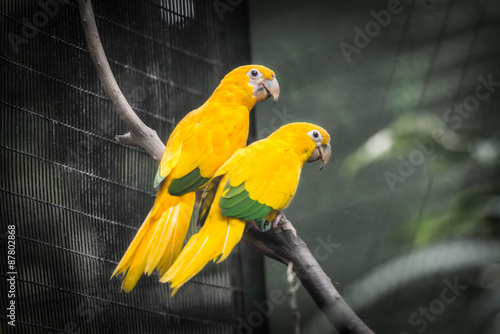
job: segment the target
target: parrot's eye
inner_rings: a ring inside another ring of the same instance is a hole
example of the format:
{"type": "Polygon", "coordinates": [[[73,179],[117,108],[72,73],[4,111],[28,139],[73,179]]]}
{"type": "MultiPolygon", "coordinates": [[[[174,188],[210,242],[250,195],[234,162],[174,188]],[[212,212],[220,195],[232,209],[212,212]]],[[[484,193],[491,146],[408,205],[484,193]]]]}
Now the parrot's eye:
{"type": "Polygon", "coordinates": [[[260,73],[257,69],[253,69],[249,71],[249,73],[251,77],[256,78],[260,73]]]}
{"type": "Polygon", "coordinates": [[[314,141],[318,142],[322,142],[323,139],[319,131],[317,130],[311,130],[308,134],[314,141]]]}

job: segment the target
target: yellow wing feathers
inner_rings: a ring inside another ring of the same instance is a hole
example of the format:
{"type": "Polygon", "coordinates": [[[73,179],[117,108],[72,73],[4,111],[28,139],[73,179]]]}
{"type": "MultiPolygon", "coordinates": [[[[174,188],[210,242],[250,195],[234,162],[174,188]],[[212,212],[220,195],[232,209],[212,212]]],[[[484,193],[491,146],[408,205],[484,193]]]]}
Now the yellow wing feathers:
{"type": "Polygon", "coordinates": [[[150,275],[156,268],[162,276],[176,259],[184,243],[195,202],[195,191],[202,189],[215,173],[236,150],[245,146],[249,129],[249,113],[255,104],[270,97],[276,100],[279,95],[279,87],[273,71],[265,67],[257,65],[247,65],[236,68],[225,76],[208,100],[203,105],[187,114],[177,125],[170,135],[154,181],[155,185],[160,187],[153,206],[112,275],[125,274],[121,289],[128,292],[133,289],[142,274],[150,275]]]}
{"type": "Polygon", "coordinates": [[[295,193],[299,178],[302,165],[297,156],[294,152],[280,145],[280,143],[268,140],[261,140],[236,153],[233,158],[224,165],[216,175],[225,174],[231,171],[230,185],[235,187],[245,182],[245,188],[249,193],[251,198],[260,202],[273,208],[281,209],[285,208],[295,193]]]}
{"type": "Polygon", "coordinates": [[[298,185],[301,170],[305,162],[321,159],[324,164],[329,160],[330,135],[323,129],[311,123],[294,123],[284,126],[265,139],[256,142],[238,151],[216,172],[213,180],[207,188],[201,204],[203,226],[197,234],[193,235],[172,266],[161,278],[160,282],[170,282],[174,295],[178,289],[195,275],[211,260],[223,261],[242,237],[246,220],[265,219],[274,219],[278,211],[287,207],[293,198],[298,185]],[[211,194],[216,190],[215,197],[211,194]]]}

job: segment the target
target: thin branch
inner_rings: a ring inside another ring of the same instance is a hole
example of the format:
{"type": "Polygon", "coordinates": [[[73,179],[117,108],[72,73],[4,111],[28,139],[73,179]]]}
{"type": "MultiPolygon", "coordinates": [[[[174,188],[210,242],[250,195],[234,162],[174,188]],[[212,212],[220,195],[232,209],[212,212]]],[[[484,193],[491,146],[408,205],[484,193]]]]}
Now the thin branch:
{"type": "MultiPolygon", "coordinates": [[[[247,229],[243,237],[243,242],[268,256],[286,264],[293,263],[293,269],[304,286],[321,309],[325,313],[332,324],[342,333],[352,333],[369,334],[373,333],[357,316],[344,301],[305,244],[297,234],[291,223],[283,218],[277,228],[264,233],[252,228],[247,229]]],[[[78,0],[82,22],[88,46],[102,85],[113,104],[118,114],[130,130],[127,134],[115,137],[119,141],[126,144],[141,146],[159,163],[165,147],[155,131],[144,124],[129,105],[122,93],[113,75],[102,46],[96,25],[93,10],[90,0],[78,0]]]]}
{"type": "Polygon", "coordinates": [[[93,9],[90,0],[79,0],[80,13],[85,34],[89,50],[103,88],[115,107],[116,111],[128,127],[130,132],[122,136],[117,136],[116,140],[125,144],[141,146],[159,163],[161,159],[165,146],[154,130],[145,125],[132,109],[120,89],[111,70],[101,42],[95,20],[93,9]]]}

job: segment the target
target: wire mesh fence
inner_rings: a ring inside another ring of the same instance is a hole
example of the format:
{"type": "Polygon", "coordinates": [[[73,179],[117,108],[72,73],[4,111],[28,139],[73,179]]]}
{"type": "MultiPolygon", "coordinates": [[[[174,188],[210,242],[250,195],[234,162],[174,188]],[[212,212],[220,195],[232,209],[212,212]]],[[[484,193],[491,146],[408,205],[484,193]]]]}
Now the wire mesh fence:
{"type": "MultiPolygon", "coordinates": [[[[235,318],[242,313],[243,297],[240,256],[237,250],[227,261],[215,266],[210,266],[170,299],[168,286],[158,283],[156,274],[142,278],[131,294],[120,293],[120,279],[109,280],[110,275],[154,201],[153,181],[156,170],[155,161],[141,149],[117,143],[113,136],[127,132],[101,88],[86,45],[76,2],[49,0],[40,2],[9,0],[0,5],[1,39],[0,63],[2,87],[0,91],[1,120],[0,159],[2,169],[0,183],[1,209],[1,312],[2,333],[14,329],[9,324],[13,319],[18,333],[88,333],[104,332],[233,333],[236,327],[235,318]]],[[[224,24],[209,1],[185,0],[128,1],[94,1],[94,7],[103,45],[118,83],[138,116],[165,140],[174,126],[185,113],[198,106],[207,98],[227,70],[224,24]]]]}

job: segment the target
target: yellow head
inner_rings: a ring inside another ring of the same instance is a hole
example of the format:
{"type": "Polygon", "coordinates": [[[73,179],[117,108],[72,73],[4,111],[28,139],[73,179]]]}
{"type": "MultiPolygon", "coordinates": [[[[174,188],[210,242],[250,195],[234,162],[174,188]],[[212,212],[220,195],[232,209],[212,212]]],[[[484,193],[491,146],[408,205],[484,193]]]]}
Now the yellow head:
{"type": "Polygon", "coordinates": [[[267,138],[280,142],[280,145],[285,145],[296,152],[303,163],[308,162],[312,162],[321,159],[322,163],[320,170],[327,164],[331,156],[330,136],[326,130],[319,126],[311,123],[301,122],[297,122],[284,125],[267,138]]]}
{"type": "Polygon", "coordinates": [[[265,66],[257,65],[245,65],[236,68],[227,74],[222,80],[212,97],[218,100],[232,101],[236,99],[239,102],[253,107],[254,104],[265,100],[272,96],[275,103],[278,99],[280,90],[279,85],[274,72],[265,66]]]}

